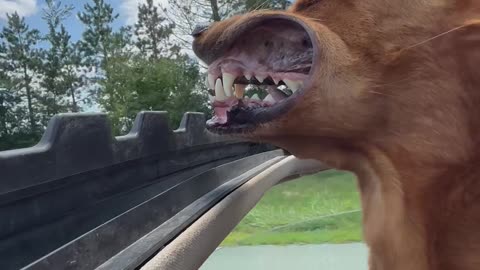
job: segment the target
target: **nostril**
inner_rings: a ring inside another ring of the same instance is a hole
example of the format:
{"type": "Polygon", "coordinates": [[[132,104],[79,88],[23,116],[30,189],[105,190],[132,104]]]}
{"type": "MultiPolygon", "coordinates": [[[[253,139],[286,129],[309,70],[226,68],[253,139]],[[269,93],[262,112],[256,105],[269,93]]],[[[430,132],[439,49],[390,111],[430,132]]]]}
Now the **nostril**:
{"type": "Polygon", "coordinates": [[[210,24],[211,23],[201,23],[196,25],[192,33],[191,34],[194,38],[198,37],[209,28],[210,24]]]}

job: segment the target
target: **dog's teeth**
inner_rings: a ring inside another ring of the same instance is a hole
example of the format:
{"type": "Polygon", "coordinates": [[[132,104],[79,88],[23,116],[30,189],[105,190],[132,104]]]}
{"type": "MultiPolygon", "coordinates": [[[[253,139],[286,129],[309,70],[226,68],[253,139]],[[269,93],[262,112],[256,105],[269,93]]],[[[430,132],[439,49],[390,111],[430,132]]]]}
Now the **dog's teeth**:
{"type": "Polygon", "coordinates": [[[209,94],[208,93],[209,100],[212,104],[215,100],[215,97],[209,94]]]}
{"type": "Polygon", "coordinates": [[[247,80],[250,81],[252,78],[252,74],[246,74],[244,75],[247,80]]]}
{"type": "Polygon", "coordinates": [[[237,99],[242,99],[244,96],[246,85],[236,84],[235,83],[235,87],[234,85],[235,90],[234,94],[237,99]]]}
{"type": "Polygon", "coordinates": [[[255,75],[256,79],[261,83],[263,83],[267,76],[261,75],[255,75]]]}
{"type": "Polygon", "coordinates": [[[216,79],[214,75],[209,73],[208,72],[207,82],[208,80],[207,88],[212,89],[216,88],[215,87],[215,79],[216,79]]]}
{"type": "Polygon", "coordinates": [[[276,86],[270,85],[267,88],[267,92],[270,94],[275,101],[280,101],[288,97],[282,91],[278,90],[276,86]]]}
{"type": "Polygon", "coordinates": [[[255,101],[261,101],[261,100],[258,95],[259,94],[254,94],[250,99],[250,100],[255,101]]]}
{"type": "Polygon", "coordinates": [[[224,91],[227,97],[233,96],[232,95],[232,89],[235,78],[236,77],[232,74],[228,73],[223,73],[223,83],[224,91]]]}
{"type": "Polygon", "coordinates": [[[221,79],[217,79],[215,86],[215,99],[219,101],[223,101],[227,99],[227,96],[225,94],[221,79]]]}
{"type": "Polygon", "coordinates": [[[264,99],[263,101],[266,103],[268,103],[272,104],[276,102],[274,98],[273,99],[272,95],[268,94],[264,99]]]}
{"type": "Polygon", "coordinates": [[[280,80],[273,78],[273,80],[276,86],[277,85],[279,84],[280,80]]]}
{"type": "Polygon", "coordinates": [[[300,88],[302,84],[302,82],[300,81],[295,81],[287,79],[282,80],[284,81],[284,82],[291,91],[292,89],[292,92],[295,92],[300,89],[300,88]]]}

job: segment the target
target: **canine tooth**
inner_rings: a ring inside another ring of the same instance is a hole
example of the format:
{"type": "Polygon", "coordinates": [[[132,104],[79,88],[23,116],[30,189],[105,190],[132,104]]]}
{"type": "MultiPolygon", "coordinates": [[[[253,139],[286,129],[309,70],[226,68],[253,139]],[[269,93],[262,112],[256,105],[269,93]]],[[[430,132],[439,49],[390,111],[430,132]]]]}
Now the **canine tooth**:
{"type": "Polygon", "coordinates": [[[272,104],[276,102],[275,99],[271,96],[273,95],[268,94],[264,99],[263,101],[267,103],[272,103],[272,104]]]}
{"type": "Polygon", "coordinates": [[[207,88],[212,89],[216,88],[215,87],[215,79],[216,79],[214,75],[209,73],[208,74],[208,78],[207,76],[208,83],[207,88]]]}
{"type": "Polygon", "coordinates": [[[250,74],[246,74],[244,75],[247,80],[250,81],[252,77],[252,75],[250,74]]]}
{"type": "Polygon", "coordinates": [[[232,91],[233,83],[235,79],[235,77],[233,74],[227,73],[223,73],[223,84],[224,90],[226,94],[228,97],[232,96],[232,91]]]}
{"type": "Polygon", "coordinates": [[[276,86],[277,85],[279,84],[280,80],[273,78],[273,80],[276,86]]]}
{"type": "Polygon", "coordinates": [[[223,101],[227,99],[227,96],[225,94],[221,79],[217,79],[215,86],[215,99],[219,101],[223,101]]]}
{"type": "Polygon", "coordinates": [[[236,98],[241,99],[243,98],[245,91],[246,85],[236,84],[234,86],[235,90],[234,94],[236,98]]]}
{"type": "Polygon", "coordinates": [[[252,100],[257,101],[261,101],[261,100],[258,95],[259,94],[255,94],[249,99],[252,100]]]}
{"type": "Polygon", "coordinates": [[[261,83],[263,83],[266,78],[266,76],[261,75],[257,75],[255,76],[257,80],[261,83]]]}
{"type": "Polygon", "coordinates": [[[282,80],[284,81],[284,82],[291,91],[292,89],[292,92],[295,92],[300,89],[302,82],[300,81],[295,81],[287,79],[282,80]]]}
{"type": "Polygon", "coordinates": [[[209,98],[209,100],[212,104],[215,100],[215,97],[209,94],[208,96],[209,98]]]}

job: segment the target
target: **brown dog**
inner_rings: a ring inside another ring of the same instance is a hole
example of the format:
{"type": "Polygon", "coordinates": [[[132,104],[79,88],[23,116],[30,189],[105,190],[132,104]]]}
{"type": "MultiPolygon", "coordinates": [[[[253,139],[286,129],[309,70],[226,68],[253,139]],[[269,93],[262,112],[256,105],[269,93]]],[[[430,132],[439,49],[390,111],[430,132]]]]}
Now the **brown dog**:
{"type": "Polygon", "coordinates": [[[371,250],[370,268],[375,270],[440,269],[480,269],[480,136],[480,22],[480,0],[298,0],[287,12],[259,11],[235,17],[195,31],[194,49],[197,55],[210,66],[209,85],[215,92],[215,115],[209,122],[211,130],[275,144],[300,157],[318,159],[335,168],[352,171],[357,175],[364,213],[364,237],[371,250]],[[269,94],[265,99],[243,98],[246,84],[265,84],[269,94]]]}

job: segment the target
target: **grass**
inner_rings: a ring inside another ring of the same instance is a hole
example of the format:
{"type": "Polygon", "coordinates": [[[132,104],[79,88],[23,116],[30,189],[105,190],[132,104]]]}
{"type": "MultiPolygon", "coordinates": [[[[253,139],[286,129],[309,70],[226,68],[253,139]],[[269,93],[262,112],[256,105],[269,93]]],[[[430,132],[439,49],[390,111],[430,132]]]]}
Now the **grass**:
{"type": "Polygon", "coordinates": [[[256,245],[278,245],[358,242],[362,240],[361,233],[361,217],[358,193],[353,175],[347,173],[335,171],[328,171],[317,175],[309,176],[277,186],[270,190],[259,203],[242,221],[230,235],[222,242],[222,246],[256,245]]]}

